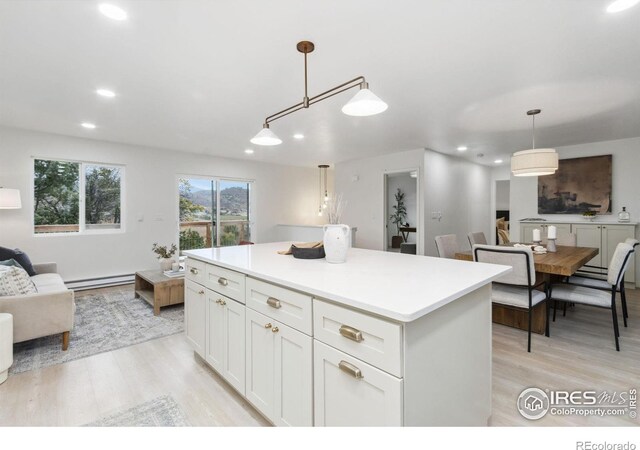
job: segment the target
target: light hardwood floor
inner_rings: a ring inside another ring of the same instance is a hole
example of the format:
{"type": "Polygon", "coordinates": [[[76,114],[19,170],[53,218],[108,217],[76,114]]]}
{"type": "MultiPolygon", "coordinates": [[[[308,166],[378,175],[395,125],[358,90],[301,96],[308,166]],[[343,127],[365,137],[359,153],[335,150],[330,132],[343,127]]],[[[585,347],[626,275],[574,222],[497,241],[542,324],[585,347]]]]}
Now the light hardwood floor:
{"type": "MultiPolygon", "coordinates": [[[[11,376],[0,388],[0,425],[34,426],[81,425],[163,395],[171,395],[194,426],[261,426],[269,424],[257,412],[192,352],[183,335],[179,334],[46,368],[11,376]]],[[[544,389],[592,389],[618,392],[640,387],[640,290],[628,292],[630,319],[629,328],[621,328],[621,353],[614,350],[610,311],[581,306],[569,310],[566,317],[559,317],[551,328],[551,339],[534,334],[531,354],[526,353],[526,332],[497,325],[493,327],[493,411],[491,426],[531,425],[638,425],[639,421],[624,417],[562,417],[548,416],[534,423],[522,418],[516,410],[516,398],[525,387],[538,387],[544,389]]]]}

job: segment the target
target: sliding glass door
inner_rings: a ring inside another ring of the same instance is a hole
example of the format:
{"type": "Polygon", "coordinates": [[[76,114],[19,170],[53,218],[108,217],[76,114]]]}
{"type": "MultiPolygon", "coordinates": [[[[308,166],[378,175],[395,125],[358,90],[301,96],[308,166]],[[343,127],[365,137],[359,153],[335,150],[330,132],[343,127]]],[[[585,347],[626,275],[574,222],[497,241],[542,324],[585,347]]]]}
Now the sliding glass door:
{"type": "Polygon", "coordinates": [[[251,181],[213,178],[181,177],[178,181],[179,205],[179,231],[180,251],[184,250],[234,245],[251,241],[251,224],[253,219],[251,215],[251,181]]]}

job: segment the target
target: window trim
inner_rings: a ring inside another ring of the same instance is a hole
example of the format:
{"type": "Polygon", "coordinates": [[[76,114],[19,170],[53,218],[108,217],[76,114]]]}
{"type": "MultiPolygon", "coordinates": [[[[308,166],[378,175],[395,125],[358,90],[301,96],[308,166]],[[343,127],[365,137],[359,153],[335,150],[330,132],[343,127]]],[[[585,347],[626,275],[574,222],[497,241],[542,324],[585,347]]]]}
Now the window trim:
{"type": "Polygon", "coordinates": [[[125,228],[126,220],[126,165],[121,164],[79,160],[60,158],[32,156],[31,173],[31,180],[32,180],[30,192],[31,207],[31,233],[35,238],[46,237],[77,236],[96,235],[122,234],[126,232],[125,228]],[[35,160],[53,161],[58,162],[74,163],[79,165],[79,182],[78,186],[79,192],[79,231],[72,232],[36,233],[35,230],[35,160]],[[85,166],[98,166],[110,168],[117,168],[121,171],[120,176],[120,228],[116,229],[86,229],[85,204],[85,166]]]}

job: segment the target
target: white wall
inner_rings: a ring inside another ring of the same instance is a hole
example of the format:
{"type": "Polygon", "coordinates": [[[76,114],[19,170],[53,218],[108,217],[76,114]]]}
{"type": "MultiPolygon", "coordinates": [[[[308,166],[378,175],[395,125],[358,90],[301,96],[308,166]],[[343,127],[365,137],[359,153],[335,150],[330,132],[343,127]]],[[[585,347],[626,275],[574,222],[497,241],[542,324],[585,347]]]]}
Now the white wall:
{"type": "MultiPolygon", "coordinates": [[[[391,174],[387,177],[387,245],[391,247],[391,237],[397,235],[397,228],[390,218],[394,211],[393,207],[396,203],[395,196],[399,188],[405,194],[404,203],[407,211],[407,215],[404,221],[415,227],[417,223],[418,204],[417,187],[417,178],[410,177],[410,172],[403,172],[405,173],[391,174]]],[[[416,233],[408,233],[407,243],[416,243],[416,233]]]]}
{"type": "Polygon", "coordinates": [[[425,255],[437,256],[435,244],[435,236],[449,234],[456,234],[460,250],[470,250],[467,233],[482,231],[489,240],[491,230],[490,226],[492,190],[491,185],[491,168],[470,162],[460,158],[427,150],[425,154],[425,214],[426,218],[425,243],[425,255]]]}
{"type": "Polygon", "coordinates": [[[56,261],[63,278],[68,281],[104,276],[128,274],[141,270],[159,267],[150,249],[154,242],[165,244],[177,241],[177,197],[176,174],[183,174],[240,178],[254,180],[255,241],[268,242],[277,239],[276,227],[277,223],[318,224],[324,221],[317,216],[318,192],[317,169],[285,166],[118,144],[0,127],[0,186],[20,189],[23,205],[21,210],[0,210],[0,246],[18,247],[27,252],[34,262],[56,261]],[[125,165],[125,232],[117,234],[91,235],[33,236],[32,191],[33,157],[56,158],[118,164],[125,165]],[[139,215],[145,216],[142,222],[137,221],[139,215]]]}
{"type": "MultiPolygon", "coordinates": [[[[386,242],[384,196],[384,174],[390,172],[418,170],[418,185],[423,186],[424,149],[417,149],[369,158],[338,163],[335,168],[335,193],[342,193],[345,200],[347,202],[342,222],[352,226],[358,226],[356,246],[360,248],[383,250],[386,242]]],[[[424,202],[420,200],[417,221],[424,224],[424,202]]],[[[424,242],[424,237],[418,233],[416,239],[420,242],[424,242]]],[[[421,253],[422,249],[420,244],[417,251],[421,253]]]]}

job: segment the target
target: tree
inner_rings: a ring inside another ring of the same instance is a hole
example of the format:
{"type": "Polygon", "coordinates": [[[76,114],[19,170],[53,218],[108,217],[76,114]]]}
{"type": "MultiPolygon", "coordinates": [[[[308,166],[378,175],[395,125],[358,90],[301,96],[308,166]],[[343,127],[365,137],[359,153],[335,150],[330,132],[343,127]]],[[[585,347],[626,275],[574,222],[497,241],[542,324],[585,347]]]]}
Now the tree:
{"type": "Polygon", "coordinates": [[[179,243],[181,251],[193,249],[200,249],[205,247],[205,239],[196,231],[192,229],[188,229],[180,231],[179,236],[179,243]]]}
{"type": "Polygon", "coordinates": [[[116,168],[93,166],[87,166],[85,177],[85,220],[87,224],[95,224],[108,223],[119,224],[121,220],[121,189],[120,191],[121,182],[120,169],[116,168]]]}
{"type": "Polygon", "coordinates": [[[77,163],[43,160],[36,159],[34,163],[34,215],[35,225],[56,225],[79,224],[79,164],[77,163]]]}
{"type": "Polygon", "coordinates": [[[236,225],[227,225],[223,227],[223,233],[221,237],[221,246],[235,245],[237,244],[239,235],[239,231],[236,225]]]}
{"type": "Polygon", "coordinates": [[[179,179],[179,213],[181,222],[187,222],[197,220],[197,213],[206,211],[204,206],[196,204],[190,199],[191,195],[191,191],[192,187],[188,179],[179,179]]]}

